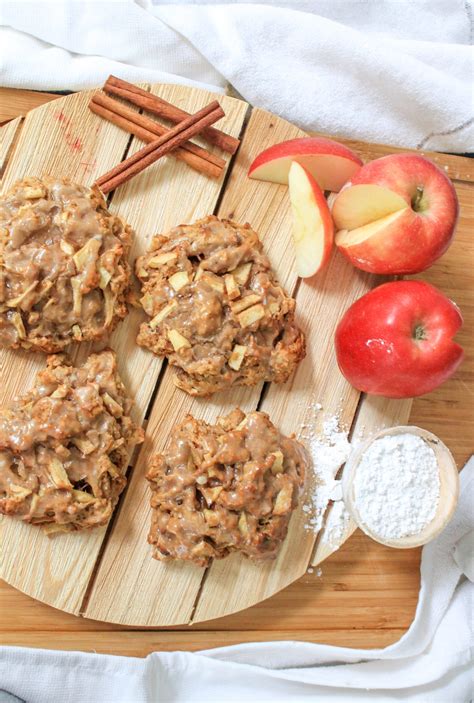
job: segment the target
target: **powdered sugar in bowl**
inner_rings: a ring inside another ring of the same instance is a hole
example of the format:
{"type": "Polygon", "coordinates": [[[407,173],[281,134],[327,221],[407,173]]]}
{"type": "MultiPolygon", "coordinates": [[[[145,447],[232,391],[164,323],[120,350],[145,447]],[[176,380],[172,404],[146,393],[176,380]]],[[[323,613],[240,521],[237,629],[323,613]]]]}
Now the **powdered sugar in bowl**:
{"type": "Polygon", "coordinates": [[[343,474],[343,490],[346,507],[361,530],[376,541],[391,547],[408,548],[423,545],[430,541],[442,531],[451,518],[456,506],[459,490],[459,478],[455,462],[448,448],[432,433],[414,426],[398,426],[381,431],[359,446],[352,454],[345,467],[343,474]]]}

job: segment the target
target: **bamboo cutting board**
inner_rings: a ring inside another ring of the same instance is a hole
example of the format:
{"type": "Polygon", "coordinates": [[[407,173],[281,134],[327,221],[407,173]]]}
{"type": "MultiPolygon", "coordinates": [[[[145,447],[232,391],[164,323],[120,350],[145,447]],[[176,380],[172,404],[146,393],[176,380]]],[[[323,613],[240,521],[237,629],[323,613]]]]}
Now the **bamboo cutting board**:
{"type": "MultiPolygon", "coordinates": [[[[377,282],[374,278],[354,269],[337,252],[316,282],[299,281],[294,272],[289,203],[286,187],[247,179],[246,172],[253,157],[264,148],[282,140],[305,135],[301,130],[273,115],[250,107],[241,101],[182,86],[156,85],[147,88],[192,113],[217,96],[227,115],[218,126],[243,140],[222,181],[209,180],[173,158],[163,159],[114,193],[111,209],[130,223],[137,233],[131,258],[144,252],[153,234],[212,213],[241,222],[249,222],[258,232],[281,282],[296,298],[298,319],[307,336],[308,355],[287,384],[235,389],[208,399],[191,398],[174,387],[172,371],[167,367],[162,374],[162,361],[134,343],[142,313],[133,310],[112,336],[111,346],[117,351],[122,378],[135,400],[135,420],[146,424],[147,439],[132,462],[128,486],[109,526],[89,533],[64,534],[49,538],[39,529],[5,517],[0,520],[1,557],[0,576],[23,592],[65,611],[100,620],[139,626],[164,626],[203,621],[241,610],[266,598],[302,576],[308,567],[322,561],[354,531],[351,523],[336,545],[328,540],[334,513],[329,505],[320,535],[304,530],[304,515],[300,509],[292,518],[289,534],[276,561],[257,565],[235,554],[204,569],[186,564],[161,563],[152,559],[146,539],[149,523],[149,491],[144,477],[150,453],[164,448],[171,429],[187,412],[210,421],[237,405],[248,411],[260,406],[283,432],[301,434],[303,425],[311,421],[315,401],[323,406],[315,427],[317,433],[324,419],[341,411],[341,423],[359,434],[372,432],[386,425],[403,424],[408,418],[412,402],[363,397],[346,383],[336,367],[332,341],[335,326],[346,308],[377,282]]],[[[90,113],[87,107],[91,92],[83,92],[57,100],[30,112],[25,119],[12,121],[1,131],[0,166],[5,169],[2,188],[27,175],[62,175],[87,184],[142,146],[141,142],[90,113]]],[[[4,350],[0,353],[0,403],[30,387],[37,371],[44,365],[44,356],[4,350]]],[[[88,350],[80,347],[72,355],[81,360],[88,350]]]]}

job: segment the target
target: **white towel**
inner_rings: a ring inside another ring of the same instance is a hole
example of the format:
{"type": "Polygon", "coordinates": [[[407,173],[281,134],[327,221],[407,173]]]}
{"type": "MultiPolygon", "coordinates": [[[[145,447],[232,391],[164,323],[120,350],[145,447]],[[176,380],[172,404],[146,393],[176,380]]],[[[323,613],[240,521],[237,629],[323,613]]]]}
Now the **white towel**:
{"type": "Polygon", "coordinates": [[[473,9],[471,0],[301,0],[257,3],[196,3],[119,0],[84,2],[3,1],[0,12],[0,85],[45,90],[78,89],[100,85],[110,72],[132,81],[184,82],[223,90],[228,82],[249,102],[272,111],[305,128],[370,141],[458,152],[474,150],[472,68],[473,9]]]}
{"type": "MultiPolygon", "coordinates": [[[[132,81],[181,82],[223,91],[229,81],[247,101],[277,113],[303,127],[365,140],[453,151],[474,151],[472,107],[472,4],[466,0],[305,0],[257,4],[151,4],[149,0],[96,2],[15,2],[0,5],[0,85],[47,90],[81,89],[101,84],[110,72],[132,81]]],[[[417,701],[421,703],[468,703],[474,696],[471,677],[473,585],[463,574],[473,580],[473,515],[474,461],[463,469],[461,501],[453,521],[436,541],[423,549],[420,598],[414,623],[401,641],[383,650],[357,650],[298,642],[247,644],[193,654],[184,652],[155,653],[143,659],[13,648],[0,648],[0,687],[30,703],[113,703],[272,701],[417,701]]]]}
{"type": "Polygon", "coordinates": [[[461,499],[452,521],[440,536],[423,550],[421,566],[421,589],[415,618],[407,633],[395,644],[380,650],[358,650],[299,642],[278,642],[240,645],[205,651],[196,654],[184,652],[154,653],[144,659],[14,648],[0,648],[0,687],[29,703],[226,703],[234,702],[259,703],[264,701],[292,703],[326,700],[339,703],[404,701],[410,703],[468,703],[473,699],[472,670],[473,635],[472,627],[474,585],[464,574],[471,573],[474,532],[474,457],[461,472],[461,499]]]}

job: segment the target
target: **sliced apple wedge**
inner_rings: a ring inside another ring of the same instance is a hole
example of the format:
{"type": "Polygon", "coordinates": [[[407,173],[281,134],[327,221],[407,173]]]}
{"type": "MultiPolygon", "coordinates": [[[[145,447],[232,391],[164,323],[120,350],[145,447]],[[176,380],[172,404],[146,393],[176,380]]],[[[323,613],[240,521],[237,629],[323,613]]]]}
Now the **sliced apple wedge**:
{"type": "Polygon", "coordinates": [[[311,277],[323,268],[330,256],[334,238],[334,230],[331,215],[322,191],[313,177],[305,168],[295,161],[290,167],[288,180],[290,200],[293,214],[293,235],[295,246],[296,267],[298,275],[304,278],[311,277]]]}
{"type": "Polygon", "coordinates": [[[289,171],[292,163],[296,161],[302,165],[314,178],[322,190],[339,191],[346,182],[352,178],[362,165],[360,158],[347,147],[333,140],[321,137],[309,137],[290,140],[277,144],[265,150],[258,155],[250,166],[248,174],[250,178],[268,181],[275,183],[287,184],[289,171]]]}
{"type": "Polygon", "coordinates": [[[369,184],[353,185],[349,184],[333,199],[331,213],[337,230],[352,230],[366,225],[407,207],[407,201],[396,193],[384,187],[369,184]]]}
{"type": "Polygon", "coordinates": [[[386,232],[387,228],[394,223],[400,224],[401,218],[405,216],[409,210],[406,206],[404,209],[390,214],[384,217],[352,230],[340,230],[336,235],[336,243],[340,248],[345,247],[352,247],[361,243],[381,233],[386,232]]]}
{"type": "Polygon", "coordinates": [[[389,274],[395,274],[405,270],[407,253],[406,249],[412,244],[411,237],[406,235],[414,225],[415,215],[409,206],[361,227],[351,230],[342,230],[336,233],[335,242],[339,250],[357,267],[369,272],[389,274]]]}

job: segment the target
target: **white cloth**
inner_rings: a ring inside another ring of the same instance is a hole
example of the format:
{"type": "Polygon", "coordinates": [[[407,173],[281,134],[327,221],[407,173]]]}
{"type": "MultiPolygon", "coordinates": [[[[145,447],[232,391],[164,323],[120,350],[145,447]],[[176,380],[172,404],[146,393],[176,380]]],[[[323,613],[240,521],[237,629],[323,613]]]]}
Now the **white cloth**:
{"type": "Polygon", "coordinates": [[[196,654],[183,652],[154,653],[143,659],[13,648],[0,648],[0,687],[31,703],[228,703],[232,702],[259,703],[264,701],[292,703],[325,700],[339,703],[404,701],[410,703],[470,703],[474,693],[471,674],[473,643],[472,625],[474,584],[463,575],[471,566],[474,532],[474,457],[461,472],[461,496],[455,515],[443,533],[423,550],[421,566],[421,590],[415,618],[408,632],[395,644],[380,650],[358,650],[299,642],[280,642],[249,644],[204,651],[196,654]]]}
{"type": "Polygon", "coordinates": [[[95,0],[91,2],[2,1],[0,28],[0,85],[47,90],[79,89],[100,85],[110,72],[132,81],[184,82],[224,90],[228,81],[249,103],[268,109],[305,128],[363,140],[458,152],[474,150],[472,69],[473,55],[470,43],[473,27],[473,0],[301,0],[254,3],[212,3],[155,2],[148,0],[95,0]]]}
{"type": "MultiPolygon", "coordinates": [[[[304,0],[260,3],[154,4],[148,1],[26,2],[17,0],[0,5],[0,85],[47,90],[81,89],[102,84],[110,72],[132,81],[180,82],[223,91],[228,81],[247,101],[277,113],[305,128],[367,140],[453,151],[474,151],[472,75],[472,4],[467,0],[304,0]]],[[[474,460],[461,473],[462,495],[455,517],[443,534],[423,550],[420,598],[414,622],[401,641],[382,650],[357,650],[298,642],[247,644],[192,654],[187,652],[155,653],[143,659],[13,648],[0,648],[0,687],[31,703],[117,703],[269,701],[402,701],[425,703],[468,703],[474,694],[471,677],[473,584],[463,574],[473,580],[473,512],[474,460]]]]}

